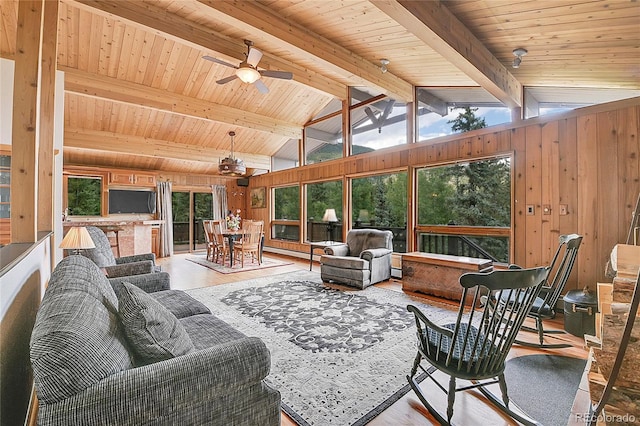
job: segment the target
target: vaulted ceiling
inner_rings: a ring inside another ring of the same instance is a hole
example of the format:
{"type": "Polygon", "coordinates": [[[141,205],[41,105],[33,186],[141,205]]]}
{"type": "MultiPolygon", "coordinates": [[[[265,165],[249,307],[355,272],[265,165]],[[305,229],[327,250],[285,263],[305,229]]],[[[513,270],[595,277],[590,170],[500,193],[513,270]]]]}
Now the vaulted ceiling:
{"type": "MultiPolygon", "coordinates": [[[[228,156],[230,145],[229,131],[236,131],[235,152],[251,169],[270,169],[270,159],[287,141],[301,137],[303,126],[334,99],[346,99],[348,86],[366,87],[401,101],[412,101],[414,86],[432,87],[442,93],[442,88],[469,88],[514,108],[522,105],[523,87],[533,88],[540,97],[575,97],[575,88],[614,89],[636,93],[640,88],[640,4],[626,0],[472,0],[450,1],[361,0],[285,0],[237,1],[213,0],[159,0],[137,1],[105,0],[62,0],[59,5],[58,48],[58,69],[65,72],[65,163],[192,173],[216,174],[218,159],[228,156]],[[270,91],[265,94],[237,79],[221,86],[216,81],[233,74],[234,69],[202,58],[208,55],[235,66],[245,59],[245,38],[264,54],[258,65],[261,69],[292,72],[292,80],[261,78],[270,91]],[[511,68],[517,46],[529,50],[518,69],[511,68]],[[381,73],[380,58],[389,58],[388,72],[381,73]]],[[[0,56],[11,59],[15,53],[18,0],[1,0],[0,56]]]]}

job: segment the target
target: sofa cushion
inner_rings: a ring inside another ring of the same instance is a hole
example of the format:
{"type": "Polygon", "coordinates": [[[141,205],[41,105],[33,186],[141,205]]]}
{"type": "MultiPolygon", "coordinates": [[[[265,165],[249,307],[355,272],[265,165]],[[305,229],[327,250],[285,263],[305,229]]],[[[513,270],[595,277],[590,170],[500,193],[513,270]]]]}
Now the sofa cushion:
{"type": "Polygon", "coordinates": [[[150,295],[159,302],[179,319],[182,318],[194,315],[203,314],[211,314],[210,310],[203,304],[184,292],[179,290],[165,290],[152,293],[150,295]]]}
{"type": "Polygon", "coordinates": [[[200,350],[236,340],[247,336],[225,322],[213,315],[207,314],[186,317],[179,320],[191,338],[197,350],[200,350]]]}
{"type": "Polygon", "coordinates": [[[87,258],[75,255],[64,258],[53,271],[36,318],[36,322],[32,332],[30,346],[30,359],[39,400],[44,403],[54,403],[70,397],[88,388],[101,380],[118,372],[132,368],[134,364],[126,339],[120,327],[117,314],[118,301],[106,278],[97,266],[87,258]]]}
{"type": "Polygon", "coordinates": [[[124,328],[124,332],[141,364],[147,364],[186,354],[195,349],[189,336],[182,325],[174,315],[150,295],[132,284],[123,281],[118,290],[119,316],[124,328]]]}

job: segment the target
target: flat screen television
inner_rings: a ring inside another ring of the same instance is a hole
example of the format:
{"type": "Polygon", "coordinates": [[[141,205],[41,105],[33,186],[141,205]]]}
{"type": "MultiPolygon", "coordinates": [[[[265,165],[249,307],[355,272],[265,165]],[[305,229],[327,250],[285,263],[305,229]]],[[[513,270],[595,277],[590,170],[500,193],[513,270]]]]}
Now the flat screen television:
{"type": "Polygon", "coordinates": [[[109,214],[128,213],[146,213],[153,214],[156,210],[156,194],[154,191],[134,190],[113,190],[109,190],[109,214]]]}

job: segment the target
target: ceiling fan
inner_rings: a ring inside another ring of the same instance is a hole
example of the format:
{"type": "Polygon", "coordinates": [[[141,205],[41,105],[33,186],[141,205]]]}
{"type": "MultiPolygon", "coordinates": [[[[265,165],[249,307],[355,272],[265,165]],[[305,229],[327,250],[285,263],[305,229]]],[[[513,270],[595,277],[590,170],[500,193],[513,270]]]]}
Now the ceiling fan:
{"type": "Polygon", "coordinates": [[[245,83],[254,84],[259,91],[264,94],[269,93],[268,89],[260,79],[262,76],[267,77],[289,80],[293,77],[291,72],[267,70],[258,70],[257,65],[264,54],[253,46],[253,42],[249,40],[243,40],[247,48],[246,59],[237,66],[208,55],[203,56],[204,59],[236,69],[235,74],[216,81],[219,84],[225,84],[238,78],[245,83]]]}

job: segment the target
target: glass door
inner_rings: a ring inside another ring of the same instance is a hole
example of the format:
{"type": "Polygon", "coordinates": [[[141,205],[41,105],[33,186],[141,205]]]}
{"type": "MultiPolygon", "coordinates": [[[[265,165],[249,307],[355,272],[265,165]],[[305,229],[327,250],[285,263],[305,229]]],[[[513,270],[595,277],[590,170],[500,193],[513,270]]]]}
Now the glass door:
{"type": "Polygon", "coordinates": [[[190,247],[190,196],[190,192],[172,192],[173,237],[173,247],[175,253],[182,252],[188,252],[190,247]]]}
{"type": "Polygon", "coordinates": [[[212,200],[212,194],[209,192],[179,192],[172,192],[173,226],[173,235],[174,253],[187,252],[206,249],[206,244],[202,220],[213,219],[212,200]]]}
{"type": "Polygon", "coordinates": [[[193,209],[194,214],[193,227],[193,250],[206,250],[206,242],[204,233],[204,229],[202,221],[213,219],[212,197],[212,193],[193,193],[194,198],[193,209]]]}

